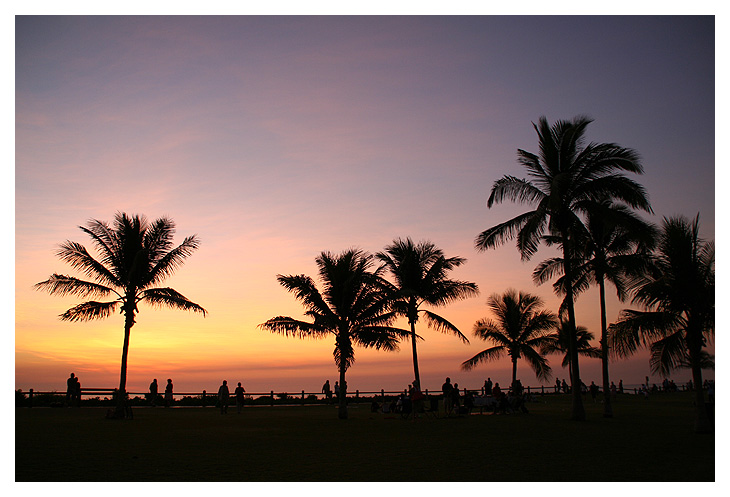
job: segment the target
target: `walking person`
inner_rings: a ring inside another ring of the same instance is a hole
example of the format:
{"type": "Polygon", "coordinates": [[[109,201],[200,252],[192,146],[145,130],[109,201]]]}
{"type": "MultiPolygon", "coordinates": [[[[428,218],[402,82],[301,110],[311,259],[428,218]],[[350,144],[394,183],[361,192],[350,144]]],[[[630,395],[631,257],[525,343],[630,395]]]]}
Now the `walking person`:
{"type": "Polygon", "coordinates": [[[74,373],[70,373],[70,377],[67,380],[66,404],[66,406],[70,406],[74,404],[73,403],[75,396],[76,387],[75,386],[76,382],[76,378],[74,373]]]}
{"type": "Polygon", "coordinates": [[[238,382],[238,385],[234,392],[235,394],[237,410],[237,413],[240,414],[244,403],[244,396],[245,390],[242,386],[241,382],[238,382]]]}
{"type": "Polygon", "coordinates": [[[229,389],[227,385],[227,381],[223,380],[222,384],[219,388],[218,395],[218,401],[220,405],[221,414],[227,414],[227,409],[229,401],[230,394],[229,389]]]}
{"type": "Polygon", "coordinates": [[[153,380],[149,387],[149,392],[151,407],[155,407],[158,394],[158,386],[157,379],[153,379],[153,380]]]}
{"type": "Polygon", "coordinates": [[[165,396],[164,400],[165,404],[165,407],[170,407],[170,406],[173,402],[173,384],[171,379],[167,379],[167,384],[165,390],[165,396]]]}
{"type": "Polygon", "coordinates": [[[322,393],[323,393],[328,404],[330,404],[332,400],[332,392],[329,381],[327,379],[322,388],[322,393]]]}
{"type": "Polygon", "coordinates": [[[452,397],[453,393],[453,386],[451,383],[450,377],[447,377],[443,385],[442,386],[442,390],[445,414],[448,418],[450,416],[453,409],[453,401],[452,397]]]}

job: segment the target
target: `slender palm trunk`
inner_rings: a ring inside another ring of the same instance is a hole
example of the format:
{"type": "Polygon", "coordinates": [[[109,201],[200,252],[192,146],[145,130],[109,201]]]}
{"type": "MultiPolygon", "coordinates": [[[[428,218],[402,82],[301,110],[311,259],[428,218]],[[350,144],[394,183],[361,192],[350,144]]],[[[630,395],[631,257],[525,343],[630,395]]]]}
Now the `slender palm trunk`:
{"type": "Polygon", "coordinates": [[[599,278],[599,285],[601,316],[601,338],[600,342],[601,348],[602,372],[604,407],[604,412],[603,416],[609,418],[613,417],[612,405],[611,404],[609,379],[608,360],[607,325],[605,294],[605,283],[602,274],[599,278]]]}
{"type": "Polygon", "coordinates": [[[339,377],[340,387],[339,399],[338,416],[339,419],[348,419],[347,402],[346,398],[347,394],[347,385],[346,381],[345,376],[346,371],[344,363],[340,365],[339,377]]]}
{"type": "Polygon", "coordinates": [[[701,338],[697,339],[688,331],[687,342],[690,354],[690,358],[695,395],[696,415],[694,431],[698,433],[708,433],[712,431],[712,427],[705,402],[702,386],[702,373],[700,360],[700,356],[702,347],[701,338]]]}
{"type": "Polygon", "coordinates": [[[516,380],[517,364],[517,359],[516,357],[512,357],[512,381],[511,386],[514,386],[516,380]]]}
{"type": "Polygon", "coordinates": [[[571,374],[571,389],[572,397],[571,420],[582,421],[586,419],[580,388],[581,381],[579,369],[576,328],[576,323],[574,305],[573,299],[574,295],[572,283],[572,263],[568,236],[566,232],[563,235],[563,247],[564,269],[566,284],[566,292],[568,307],[569,326],[568,329],[568,340],[571,374]]]}
{"type": "Polygon", "coordinates": [[[418,384],[420,390],[421,387],[420,376],[418,364],[417,348],[416,343],[415,322],[411,320],[410,324],[411,328],[412,349],[412,353],[414,372],[414,379],[418,384]]]}
{"type": "Polygon", "coordinates": [[[120,380],[119,389],[117,395],[117,403],[114,414],[116,418],[124,418],[126,411],[126,388],[127,366],[129,345],[131,329],[134,324],[134,311],[130,308],[125,308],[125,330],[121,363],[120,380]]]}

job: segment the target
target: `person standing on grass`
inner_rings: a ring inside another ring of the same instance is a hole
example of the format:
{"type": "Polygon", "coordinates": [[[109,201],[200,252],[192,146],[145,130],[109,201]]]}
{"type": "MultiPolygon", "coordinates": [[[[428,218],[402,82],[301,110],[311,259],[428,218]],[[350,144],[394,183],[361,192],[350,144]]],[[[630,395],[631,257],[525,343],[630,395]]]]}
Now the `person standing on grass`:
{"type": "Polygon", "coordinates": [[[234,392],[235,394],[237,410],[237,413],[240,414],[244,403],[244,396],[245,390],[242,386],[241,382],[238,382],[238,385],[234,392]]]}
{"type": "Polygon", "coordinates": [[[156,402],[158,393],[158,386],[157,379],[153,379],[153,380],[149,387],[149,391],[151,406],[154,407],[156,406],[156,402]]]}
{"type": "Polygon", "coordinates": [[[453,408],[458,415],[460,412],[460,394],[458,384],[459,383],[455,383],[452,390],[452,404],[453,408]]]}
{"type": "Polygon", "coordinates": [[[227,414],[227,409],[229,401],[230,394],[229,389],[227,385],[227,380],[223,380],[222,384],[219,388],[218,395],[218,399],[220,406],[221,414],[227,414]]]}
{"type": "Polygon", "coordinates": [[[329,381],[327,379],[322,388],[322,392],[325,396],[325,398],[328,404],[331,403],[332,399],[332,392],[329,381]]]}
{"type": "Polygon", "coordinates": [[[451,415],[453,404],[452,396],[453,394],[453,386],[449,377],[448,376],[442,386],[442,390],[444,405],[445,414],[447,417],[451,415]]]}
{"type": "Polygon", "coordinates": [[[77,376],[75,379],[75,383],[74,388],[75,389],[74,394],[75,402],[77,407],[80,407],[81,403],[81,385],[79,380],[77,376]]]}
{"type": "Polygon", "coordinates": [[[75,374],[71,373],[69,378],[67,380],[66,404],[68,406],[72,405],[74,400],[75,392],[75,385],[76,381],[75,374]]]}
{"type": "Polygon", "coordinates": [[[171,379],[167,379],[167,384],[165,390],[165,407],[170,407],[170,406],[173,402],[173,384],[171,379]]]}
{"type": "Polygon", "coordinates": [[[338,381],[335,381],[334,390],[334,394],[338,402],[339,402],[340,388],[338,381]]]}

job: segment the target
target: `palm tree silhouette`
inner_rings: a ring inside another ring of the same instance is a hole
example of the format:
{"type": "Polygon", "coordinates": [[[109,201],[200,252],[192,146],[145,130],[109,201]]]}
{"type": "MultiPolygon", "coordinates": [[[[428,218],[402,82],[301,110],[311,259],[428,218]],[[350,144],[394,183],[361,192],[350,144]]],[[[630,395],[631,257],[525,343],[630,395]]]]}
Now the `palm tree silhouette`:
{"type": "Polygon", "coordinates": [[[535,373],[538,379],[547,380],[551,375],[551,368],[540,350],[548,343],[550,330],[556,326],[556,316],[549,311],[540,309],[543,304],[542,300],[537,296],[509,289],[503,294],[494,294],[489,297],[488,304],[497,321],[483,318],[474,325],[474,335],[496,345],[480,352],[461,364],[462,369],[467,371],[472,369],[479,363],[498,359],[508,354],[512,362],[512,385],[517,378],[517,360],[522,357],[526,360],[535,373]]]}
{"type": "MultiPolygon", "coordinates": [[[[545,341],[541,346],[540,350],[541,354],[546,355],[557,353],[563,354],[562,367],[569,367],[570,363],[570,358],[568,341],[569,331],[569,323],[564,319],[560,319],[560,321],[555,327],[553,332],[547,336],[545,341]]],[[[584,357],[597,358],[601,358],[601,350],[592,346],[591,343],[595,336],[584,327],[580,325],[576,327],[576,342],[578,353],[584,357]]]]}
{"type": "Polygon", "coordinates": [[[579,215],[585,211],[587,203],[608,197],[620,201],[633,208],[638,208],[652,212],[643,187],[619,173],[623,171],[642,173],[638,155],[632,150],[609,143],[583,145],[586,128],[591,120],[585,117],[577,117],[570,121],[557,121],[551,127],[544,116],[533,126],[537,132],[540,151],[538,155],[518,149],[518,162],[527,169],[529,180],[507,175],[494,183],[487,204],[490,209],[494,204],[507,200],[534,205],[534,209],[483,231],[474,242],[478,250],[493,248],[515,237],[523,260],[529,260],[536,252],[545,234],[557,236],[563,253],[566,290],[573,389],[571,420],[585,420],[585,412],[580,392],[580,375],[576,343],[573,281],[574,261],[576,256],[572,238],[583,222],[579,215]]]}
{"type": "Polygon", "coordinates": [[[70,241],[62,242],[56,256],[95,281],[86,281],[68,275],[54,274],[47,280],[34,285],[36,289],[47,291],[53,295],[74,295],[82,298],[93,297],[114,297],[111,301],[101,302],[90,300],[72,307],[60,316],[63,321],[84,321],[106,318],[120,308],[125,317],[124,336],[119,391],[115,416],[125,417],[127,363],[130,335],[140,301],[153,305],[205,313],[205,309],[171,288],[153,287],[172,274],[199,245],[196,235],[186,237],[179,246],[173,248],[174,223],[171,219],[163,217],[150,224],[144,216],[116,213],[112,227],[103,221],[93,220],[78,228],[91,237],[100,257],[96,260],[83,245],[70,241]]]}
{"type": "Polygon", "coordinates": [[[382,252],[376,253],[376,258],[381,261],[396,282],[392,292],[395,296],[394,309],[409,320],[412,348],[412,355],[415,379],[421,386],[416,343],[416,325],[422,312],[428,326],[445,333],[450,333],[460,338],[463,342],[468,343],[468,338],[462,334],[458,328],[442,317],[426,309],[421,309],[421,305],[442,306],[454,301],[478,295],[478,286],[474,283],[448,279],[447,273],[467,261],[460,257],[445,257],[442,251],[429,241],[422,241],[415,245],[409,236],[406,240],[397,239],[382,252]]]}
{"type": "MultiPolygon", "coordinates": [[[[576,261],[573,286],[574,295],[584,292],[592,285],[598,285],[601,322],[600,355],[602,363],[602,382],[604,397],[604,417],[613,417],[610,393],[609,358],[609,349],[607,338],[606,292],[605,283],[610,282],[616,290],[618,299],[623,302],[627,296],[627,277],[639,274],[646,269],[649,262],[650,252],[656,242],[656,230],[653,225],[644,221],[624,205],[618,204],[607,198],[597,202],[590,202],[585,205],[586,220],[583,228],[575,233],[574,242],[582,260],[576,261]]],[[[550,258],[538,265],[533,274],[533,278],[539,285],[564,272],[563,258],[550,258]]],[[[563,276],[553,284],[557,294],[565,296],[565,280],[563,276]]],[[[549,244],[552,237],[545,237],[549,244]]]]}
{"type": "Polygon", "coordinates": [[[638,277],[632,282],[633,296],[632,302],[642,306],[647,310],[641,311],[627,309],[622,311],[620,321],[610,326],[610,336],[615,353],[620,356],[631,355],[639,346],[649,345],[651,352],[650,366],[652,370],[666,376],[674,369],[690,363],[696,396],[695,401],[696,410],[695,431],[700,432],[712,431],[702,391],[702,366],[707,364],[708,355],[702,349],[714,334],[715,304],[715,255],[714,242],[707,242],[699,237],[699,215],[691,222],[683,217],[664,218],[651,269],[638,277]]]}
{"type": "Polygon", "coordinates": [[[322,293],[317,289],[313,279],[305,275],[278,275],[276,279],[302,303],[311,322],[280,316],[268,320],[258,327],[275,333],[302,338],[323,338],[331,335],[335,337],[334,359],[339,371],[340,395],[338,417],[343,420],[348,417],[346,400],[347,386],[345,373],[354,362],[354,344],[386,350],[397,350],[398,340],[408,332],[390,326],[398,316],[392,309],[386,282],[380,277],[379,270],[371,272],[374,261],[373,256],[356,249],[351,249],[339,255],[323,252],[315,259],[323,287],[322,293]]]}

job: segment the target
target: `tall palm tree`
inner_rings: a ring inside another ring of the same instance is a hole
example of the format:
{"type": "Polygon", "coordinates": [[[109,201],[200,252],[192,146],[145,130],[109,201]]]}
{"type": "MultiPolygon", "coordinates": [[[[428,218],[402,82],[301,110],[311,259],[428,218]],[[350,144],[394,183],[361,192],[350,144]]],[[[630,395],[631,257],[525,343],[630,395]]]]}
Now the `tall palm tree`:
{"type": "MultiPolygon", "coordinates": [[[[541,354],[546,355],[557,353],[563,354],[562,367],[569,367],[570,363],[570,358],[568,341],[569,331],[569,322],[565,319],[560,319],[553,332],[547,336],[540,350],[541,354]]],[[[583,326],[576,326],[576,334],[577,338],[576,342],[579,355],[592,358],[601,358],[601,350],[590,345],[594,339],[594,335],[583,326]]]]}
{"type": "Polygon", "coordinates": [[[512,385],[517,378],[517,360],[522,357],[528,362],[539,380],[548,380],[552,374],[548,362],[540,351],[549,341],[549,333],[556,325],[556,316],[549,311],[540,309],[544,302],[537,296],[509,289],[503,294],[494,294],[489,297],[488,304],[497,321],[486,318],[480,319],[474,326],[474,335],[495,345],[484,350],[462,363],[462,369],[467,371],[472,369],[479,363],[498,359],[507,354],[512,362],[512,385]]]}
{"type": "Polygon", "coordinates": [[[487,204],[490,209],[495,204],[507,200],[534,205],[534,209],[483,231],[474,242],[478,250],[493,248],[515,237],[523,260],[529,260],[536,252],[545,234],[557,236],[563,253],[570,336],[569,340],[573,388],[571,419],[585,420],[585,412],[580,392],[580,376],[576,343],[573,280],[575,251],[572,239],[582,223],[581,215],[585,210],[586,203],[608,197],[622,202],[631,207],[651,211],[644,188],[620,173],[625,171],[640,174],[642,170],[638,155],[632,150],[609,143],[591,143],[584,145],[585,131],[591,120],[585,117],[577,117],[570,121],[557,121],[551,127],[544,116],[533,126],[538,134],[539,155],[518,149],[518,162],[527,169],[529,180],[507,175],[494,183],[487,204]]]}
{"type": "Polygon", "coordinates": [[[621,356],[628,356],[641,346],[650,346],[651,353],[650,366],[653,371],[666,376],[672,370],[683,365],[689,360],[695,389],[696,420],[694,429],[699,432],[711,431],[711,427],[702,392],[702,367],[707,361],[707,355],[703,349],[714,334],[715,303],[715,255],[714,242],[705,242],[699,235],[699,215],[691,222],[684,217],[664,218],[653,263],[653,268],[634,280],[632,286],[634,290],[633,303],[643,306],[645,310],[641,311],[627,309],[622,311],[620,320],[611,327],[611,338],[615,352],[621,356]]]}
{"type": "Polygon", "coordinates": [[[415,379],[420,386],[420,379],[416,343],[417,336],[415,326],[419,319],[419,313],[423,315],[428,326],[445,333],[451,333],[467,344],[469,340],[451,323],[442,317],[428,310],[420,308],[424,305],[443,306],[454,301],[478,295],[478,286],[474,283],[448,279],[448,272],[466,262],[466,259],[459,257],[445,257],[442,251],[429,241],[422,241],[415,245],[409,236],[406,240],[397,239],[382,252],[376,253],[376,258],[381,261],[395,281],[394,294],[396,298],[394,309],[409,320],[412,348],[412,355],[415,379]]]}
{"type": "Polygon", "coordinates": [[[91,238],[100,258],[94,258],[83,245],[69,240],[61,244],[56,256],[95,281],[85,281],[69,275],[54,274],[47,280],[36,284],[35,288],[59,296],[72,295],[84,298],[113,297],[110,301],[101,302],[90,300],[74,306],[60,316],[63,321],[85,321],[105,318],[111,315],[120,307],[125,319],[119,390],[115,415],[123,418],[125,413],[127,364],[130,334],[140,302],[146,302],[150,305],[206,313],[205,309],[171,288],[154,287],[171,275],[199,245],[199,240],[195,235],[185,238],[179,246],[173,247],[174,221],[164,217],[149,223],[144,216],[116,213],[113,225],[94,219],[79,228],[91,238]]]}
{"type": "MultiPolygon", "coordinates": [[[[647,268],[650,251],[655,246],[656,231],[652,224],[646,222],[625,206],[606,198],[599,201],[586,203],[585,207],[586,219],[582,229],[575,234],[574,242],[579,249],[581,260],[575,262],[573,289],[574,295],[584,292],[592,285],[599,286],[599,300],[601,323],[600,356],[602,363],[602,378],[604,398],[604,417],[613,417],[610,394],[609,351],[607,336],[606,293],[605,285],[607,281],[613,285],[620,301],[624,301],[627,296],[626,286],[628,277],[639,274],[647,268]]],[[[534,270],[533,277],[537,284],[541,284],[564,272],[563,259],[558,257],[545,260],[534,270]]],[[[558,295],[565,295],[565,279],[561,277],[553,285],[558,295]]]]}
{"type": "Polygon", "coordinates": [[[397,351],[398,340],[408,332],[390,326],[398,316],[391,308],[392,303],[387,288],[387,283],[380,277],[379,270],[369,271],[374,263],[373,256],[356,249],[351,249],[339,255],[323,252],[315,259],[323,287],[321,293],[317,288],[313,279],[305,275],[278,275],[276,280],[302,303],[311,322],[280,316],[268,320],[258,327],[275,333],[302,338],[324,338],[333,334],[335,338],[334,360],[339,370],[340,391],[338,415],[340,419],[347,419],[347,406],[346,402],[347,386],[345,373],[354,362],[354,345],[397,351]]]}

